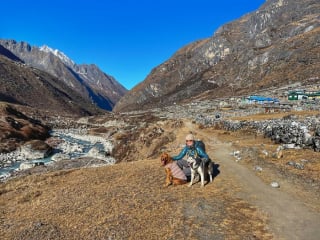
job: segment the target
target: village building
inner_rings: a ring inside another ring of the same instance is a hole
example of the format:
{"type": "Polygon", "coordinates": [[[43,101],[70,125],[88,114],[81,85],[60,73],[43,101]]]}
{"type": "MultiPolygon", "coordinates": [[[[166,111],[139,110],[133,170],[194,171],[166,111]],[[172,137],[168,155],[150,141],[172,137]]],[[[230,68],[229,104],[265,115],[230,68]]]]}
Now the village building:
{"type": "Polygon", "coordinates": [[[313,100],[320,99],[320,91],[312,91],[300,90],[296,90],[294,91],[290,91],[288,94],[288,100],[313,100]]]}

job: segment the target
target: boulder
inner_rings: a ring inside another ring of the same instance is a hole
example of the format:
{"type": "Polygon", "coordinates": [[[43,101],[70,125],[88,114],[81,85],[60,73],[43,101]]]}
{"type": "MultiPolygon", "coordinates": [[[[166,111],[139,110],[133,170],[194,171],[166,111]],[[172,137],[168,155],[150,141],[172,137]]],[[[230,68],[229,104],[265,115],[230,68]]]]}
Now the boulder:
{"type": "Polygon", "coordinates": [[[31,162],[24,162],[20,164],[19,169],[20,170],[24,170],[29,169],[35,167],[35,164],[31,162]]]}
{"type": "Polygon", "coordinates": [[[25,144],[21,146],[20,151],[25,157],[26,160],[35,159],[40,159],[48,157],[51,154],[52,150],[52,149],[48,144],[41,140],[33,140],[25,143],[25,144]]]}
{"type": "Polygon", "coordinates": [[[51,159],[51,160],[56,162],[61,161],[67,159],[71,159],[70,155],[61,153],[56,153],[58,154],[54,154],[51,159]]]}

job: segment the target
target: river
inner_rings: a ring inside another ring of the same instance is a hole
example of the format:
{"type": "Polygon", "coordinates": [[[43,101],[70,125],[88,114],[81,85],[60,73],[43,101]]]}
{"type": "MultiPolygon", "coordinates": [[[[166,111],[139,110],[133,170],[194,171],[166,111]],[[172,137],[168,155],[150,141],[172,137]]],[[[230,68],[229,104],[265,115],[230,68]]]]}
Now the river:
{"type": "MultiPolygon", "coordinates": [[[[5,154],[0,154],[0,161],[7,162],[4,167],[0,167],[0,180],[3,180],[9,177],[15,171],[19,171],[21,163],[30,163],[34,165],[40,164],[43,165],[53,164],[54,162],[53,157],[59,155],[66,159],[74,159],[85,156],[89,156],[93,157],[102,158],[103,154],[99,155],[96,153],[111,152],[112,148],[111,142],[100,137],[84,134],[86,133],[80,133],[70,130],[56,130],[51,132],[51,136],[58,139],[61,143],[56,146],[53,150],[52,154],[46,158],[29,160],[21,159],[21,155],[18,151],[5,154]],[[90,155],[90,151],[90,150],[95,149],[95,156],[90,155]]],[[[105,160],[111,164],[115,162],[113,158],[109,157],[105,160]]]]}

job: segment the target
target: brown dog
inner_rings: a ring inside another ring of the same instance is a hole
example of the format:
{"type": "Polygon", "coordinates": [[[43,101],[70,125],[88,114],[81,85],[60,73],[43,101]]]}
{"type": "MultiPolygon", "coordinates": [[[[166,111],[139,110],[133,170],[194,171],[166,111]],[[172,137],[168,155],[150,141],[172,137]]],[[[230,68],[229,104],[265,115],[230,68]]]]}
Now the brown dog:
{"type": "Polygon", "coordinates": [[[162,153],[161,156],[161,165],[164,166],[166,174],[166,177],[164,186],[167,187],[172,184],[175,186],[176,185],[181,185],[187,183],[187,179],[184,173],[179,167],[176,163],[171,157],[168,153],[162,153]]]}

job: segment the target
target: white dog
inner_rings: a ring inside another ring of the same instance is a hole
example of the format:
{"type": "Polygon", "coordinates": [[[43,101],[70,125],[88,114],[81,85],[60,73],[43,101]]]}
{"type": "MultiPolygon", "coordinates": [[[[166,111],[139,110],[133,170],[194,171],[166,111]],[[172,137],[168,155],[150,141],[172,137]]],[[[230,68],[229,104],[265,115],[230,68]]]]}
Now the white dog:
{"type": "Polygon", "coordinates": [[[213,178],[213,176],[212,178],[214,164],[210,159],[206,162],[200,159],[195,159],[189,156],[187,160],[190,165],[191,171],[191,180],[189,185],[187,186],[191,187],[193,184],[194,179],[196,174],[198,173],[200,176],[201,183],[201,187],[204,187],[204,181],[206,176],[207,178],[207,173],[209,176],[209,181],[212,182],[213,178]]]}

